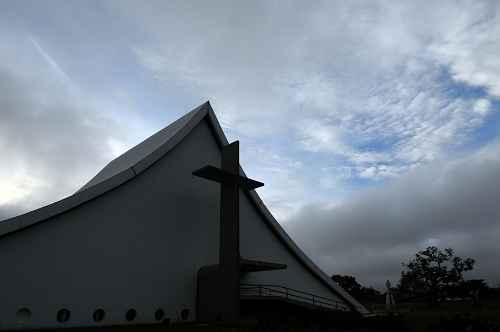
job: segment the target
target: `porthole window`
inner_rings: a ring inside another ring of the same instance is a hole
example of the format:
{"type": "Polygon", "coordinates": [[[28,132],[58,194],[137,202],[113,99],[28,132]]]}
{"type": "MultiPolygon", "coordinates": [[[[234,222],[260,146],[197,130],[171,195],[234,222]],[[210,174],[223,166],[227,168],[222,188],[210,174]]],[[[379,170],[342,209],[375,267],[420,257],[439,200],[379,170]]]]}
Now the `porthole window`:
{"type": "Polygon", "coordinates": [[[155,318],[157,321],[161,321],[164,318],[165,314],[164,310],[160,308],[155,311],[155,318]]]}
{"type": "Polygon", "coordinates": [[[189,309],[183,309],[181,312],[181,319],[184,320],[188,320],[189,316],[189,309]]]}
{"type": "Polygon", "coordinates": [[[137,313],[135,309],[129,309],[126,314],[126,320],[128,321],[132,321],[136,318],[137,314],[137,313]]]}
{"type": "Polygon", "coordinates": [[[70,312],[68,309],[62,309],[57,312],[57,321],[61,323],[67,322],[70,318],[71,313],[70,312]]]}
{"type": "Polygon", "coordinates": [[[18,322],[23,323],[27,322],[30,320],[31,316],[31,312],[29,309],[24,307],[25,308],[20,308],[16,313],[16,317],[18,321],[18,322]]]}
{"type": "Polygon", "coordinates": [[[93,315],[93,319],[95,322],[99,322],[103,320],[105,317],[105,311],[102,309],[98,309],[94,311],[93,315]]]}

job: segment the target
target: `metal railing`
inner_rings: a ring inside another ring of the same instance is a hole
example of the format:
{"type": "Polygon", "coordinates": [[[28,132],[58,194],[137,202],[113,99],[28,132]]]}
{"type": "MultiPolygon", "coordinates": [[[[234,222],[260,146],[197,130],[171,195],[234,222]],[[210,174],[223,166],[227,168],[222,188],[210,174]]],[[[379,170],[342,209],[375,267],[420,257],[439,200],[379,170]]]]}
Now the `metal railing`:
{"type": "Polygon", "coordinates": [[[301,291],[284,286],[267,284],[240,284],[240,296],[245,297],[280,297],[289,300],[296,301],[319,307],[331,310],[342,311],[350,311],[350,309],[347,305],[340,301],[320,296],[310,293],[301,291]]]}

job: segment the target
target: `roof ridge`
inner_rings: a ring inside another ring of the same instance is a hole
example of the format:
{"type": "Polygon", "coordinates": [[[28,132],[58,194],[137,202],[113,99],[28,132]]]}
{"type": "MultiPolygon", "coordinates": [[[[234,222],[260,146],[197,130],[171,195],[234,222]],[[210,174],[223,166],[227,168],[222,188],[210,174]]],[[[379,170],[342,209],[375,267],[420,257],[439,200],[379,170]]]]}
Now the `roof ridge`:
{"type": "Polygon", "coordinates": [[[150,153],[145,154],[145,158],[126,167],[112,169],[113,172],[107,174],[103,173],[104,169],[114,161],[120,157],[116,158],[105,166],[97,175],[75,193],[60,200],[22,214],[4,220],[0,220],[0,237],[19,231],[41,222],[78,206],[105,193],[130,180],[145,170],[164,155],[179,142],[212,110],[209,100],[186,114],[166,127],[154,134],[144,141],[135,146],[123,154],[126,154],[132,150],[157,134],[168,128],[175,129],[166,139],[163,143],[150,153]],[[182,124],[177,121],[183,119],[182,125],[175,127],[170,126],[175,123],[182,124]],[[100,178],[96,177],[100,174],[104,176],[100,178]]]}
{"type": "Polygon", "coordinates": [[[96,175],[76,192],[82,191],[110,178],[126,169],[130,169],[135,173],[141,173],[144,169],[144,163],[149,166],[157,160],[153,155],[158,154],[157,150],[162,148],[167,142],[185,128],[193,118],[197,118],[201,119],[206,114],[209,104],[209,100],[158,131],[109,162],[106,166],[99,171],[96,175]]]}

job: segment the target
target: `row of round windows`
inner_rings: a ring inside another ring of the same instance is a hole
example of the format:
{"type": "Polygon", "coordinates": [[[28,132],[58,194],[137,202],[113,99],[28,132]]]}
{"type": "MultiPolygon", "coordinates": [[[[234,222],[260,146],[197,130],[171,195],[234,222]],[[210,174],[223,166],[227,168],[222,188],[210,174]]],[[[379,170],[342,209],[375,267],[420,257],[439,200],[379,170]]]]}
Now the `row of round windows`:
{"type": "MultiPolygon", "coordinates": [[[[58,311],[56,316],[57,322],[64,323],[70,320],[71,316],[71,310],[64,308],[58,311]]],[[[27,322],[31,317],[31,313],[30,309],[26,308],[22,308],[17,311],[16,315],[18,319],[22,322],[27,322]]],[[[92,317],[95,322],[100,322],[105,319],[106,313],[103,309],[98,309],[93,312],[92,317]]],[[[130,322],[135,320],[137,316],[137,311],[132,308],[127,311],[125,315],[125,319],[130,322]]],[[[165,314],[164,309],[158,308],[155,312],[154,316],[157,321],[161,321],[164,320],[165,314]]]]}

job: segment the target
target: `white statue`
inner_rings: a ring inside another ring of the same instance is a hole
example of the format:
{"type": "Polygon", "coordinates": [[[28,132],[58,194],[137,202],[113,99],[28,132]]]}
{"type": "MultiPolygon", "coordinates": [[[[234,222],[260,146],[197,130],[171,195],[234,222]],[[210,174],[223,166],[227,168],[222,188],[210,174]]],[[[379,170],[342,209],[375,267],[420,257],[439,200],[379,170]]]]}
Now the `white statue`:
{"type": "Polygon", "coordinates": [[[386,282],[387,293],[386,291],[386,309],[387,311],[391,311],[395,310],[396,305],[394,297],[392,292],[391,285],[390,281],[388,279],[386,282]]]}

